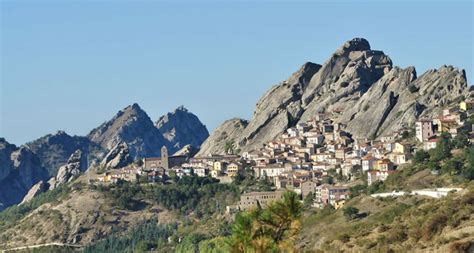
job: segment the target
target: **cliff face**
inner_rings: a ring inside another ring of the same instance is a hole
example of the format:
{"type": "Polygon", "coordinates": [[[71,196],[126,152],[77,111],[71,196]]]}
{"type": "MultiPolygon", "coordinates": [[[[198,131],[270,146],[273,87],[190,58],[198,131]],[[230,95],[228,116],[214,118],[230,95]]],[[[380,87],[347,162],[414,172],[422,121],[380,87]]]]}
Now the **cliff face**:
{"type": "Polygon", "coordinates": [[[179,107],[173,112],[159,118],[156,127],[146,113],[136,103],[120,111],[110,120],[90,132],[87,137],[77,136],[71,136],[62,131],[50,134],[28,143],[23,147],[18,148],[0,138],[0,210],[9,206],[20,202],[26,194],[25,202],[47,189],[53,189],[59,185],[70,181],[89,168],[102,162],[103,165],[114,168],[125,166],[138,157],[155,156],[160,156],[160,150],[162,146],[167,146],[171,153],[183,148],[192,154],[196,152],[191,146],[199,147],[209,134],[206,128],[196,116],[183,107],[179,107]]]}
{"type": "Polygon", "coordinates": [[[48,181],[49,187],[49,191],[57,187],[62,184],[70,182],[78,176],[87,169],[86,162],[86,158],[84,154],[80,150],[76,150],[69,158],[66,164],[60,167],[56,176],[56,177],[52,178],[48,181]]]}
{"type": "MultiPolygon", "coordinates": [[[[444,66],[437,70],[429,70],[418,78],[414,66],[404,69],[393,67],[391,59],[381,51],[372,50],[368,41],[361,38],[356,38],[345,43],[322,65],[307,63],[285,81],[271,88],[258,102],[253,116],[248,125],[240,128],[231,137],[243,151],[259,148],[264,143],[274,138],[286,129],[301,121],[307,121],[319,113],[327,113],[337,122],[345,123],[349,131],[357,137],[375,137],[395,131],[405,126],[412,126],[420,116],[437,114],[442,108],[462,96],[468,97],[472,93],[469,89],[464,71],[448,66],[444,66]]],[[[230,138],[218,138],[223,132],[236,131],[231,125],[226,122],[215,130],[206,141],[198,155],[214,153],[223,153],[224,142],[230,138]]]]}
{"type": "Polygon", "coordinates": [[[63,131],[59,131],[53,134],[49,134],[34,141],[28,143],[25,145],[34,152],[40,159],[42,166],[48,170],[50,176],[54,176],[57,174],[59,167],[65,164],[70,156],[77,150],[79,150],[86,156],[86,168],[90,164],[94,163],[94,161],[98,161],[104,154],[105,150],[85,137],[77,136],[71,136],[63,131]]]}
{"type": "Polygon", "coordinates": [[[31,150],[24,146],[18,148],[2,138],[0,142],[0,211],[11,205],[20,203],[31,187],[40,181],[47,179],[48,175],[47,171],[42,166],[38,158],[31,150]]]}
{"type": "Polygon", "coordinates": [[[248,126],[248,121],[236,118],[234,118],[226,121],[213,131],[213,133],[203,142],[199,151],[195,156],[200,156],[217,153],[224,154],[225,144],[228,141],[236,141],[240,139],[244,130],[248,126]]]}
{"type": "Polygon", "coordinates": [[[103,124],[89,133],[88,138],[93,142],[98,144],[106,150],[110,150],[120,143],[126,143],[128,146],[130,154],[133,158],[149,156],[159,156],[161,147],[168,144],[146,113],[140,108],[138,104],[134,104],[129,106],[120,111],[109,121],[103,124]]]}
{"type": "Polygon", "coordinates": [[[185,107],[181,106],[174,111],[160,117],[157,121],[155,125],[163,137],[169,142],[169,146],[171,147],[170,152],[174,152],[189,144],[198,148],[209,135],[209,133],[205,125],[201,122],[197,116],[190,112],[185,107]]]}

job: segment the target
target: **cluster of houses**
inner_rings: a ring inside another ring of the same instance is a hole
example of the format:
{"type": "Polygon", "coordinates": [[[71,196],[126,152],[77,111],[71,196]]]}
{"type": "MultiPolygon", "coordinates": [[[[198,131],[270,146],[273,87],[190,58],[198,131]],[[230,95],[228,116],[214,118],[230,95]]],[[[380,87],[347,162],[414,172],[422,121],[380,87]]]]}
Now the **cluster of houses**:
{"type": "Polygon", "coordinates": [[[470,134],[469,138],[473,141],[473,137],[472,126],[469,126],[470,129],[466,129],[465,120],[471,115],[474,110],[474,101],[467,100],[461,102],[458,108],[451,108],[443,110],[440,116],[432,118],[424,118],[417,121],[415,125],[416,135],[417,140],[423,143],[423,150],[429,150],[435,148],[440,133],[449,133],[454,139],[462,130],[467,130],[470,134]]]}
{"type": "Polygon", "coordinates": [[[162,147],[161,152],[161,157],[153,157],[143,158],[142,165],[131,164],[123,168],[117,169],[109,170],[99,176],[98,181],[108,183],[114,183],[120,180],[135,182],[142,178],[143,181],[152,183],[162,178],[174,176],[180,177],[194,175],[202,177],[210,176],[219,180],[223,183],[228,183],[232,182],[232,178],[236,176],[239,172],[243,170],[244,166],[249,166],[240,156],[234,155],[213,155],[205,157],[192,158],[184,155],[176,156],[169,156],[168,151],[166,147],[162,147]]]}
{"type": "MultiPolygon", "coordinates": [[[[121,169],[107,172],[101,178],[103,182],[120,180],[135,181],[141,176],[152,183],[163,176],[173,174],[179,177],[192,174],[203,177],[211,177],[219,179],[223,183],[229,183],[245,169],[252,171],[256,178],[272,182],[277,190],[272,192],[254,192],[242,194],[240,202],[234,206],[228,207],[229,211],[237,209],[244,210],[255,206],[257,202],[261,204],[267,204],[282,198],[282,191],[287,190],[295,191],[305,198],[311,193],[314,198],[314,205],[320,207],[330,205],[339,209],[349,197],[351,180],[366,176],[368,186],[378,181],[385,181],[390,174],[396,173],[399,166],[411,162],[412,155],[417,148],[416,143],[403,140],[402,135],[411,129],[403,129],[375,140],[353,138],[351,134],[345,131],[345,125],[334,122],[325,114],[317,114],[314,118],[306,122],[301,122],[288,129],[277,138],[264,144],[260,149],[245,152],[240,155],[212,155],[204,157],[169,156],[166,147],[161,148],[161,157],[144,158],[142,166],[131,165],[121,169]]],[[[474,101],[465,101],[456,109],[445,109],[441,116],[433,119],[421,119],[415,123],[416,136],[426,150],[436,147],[436,136],[442,132],[448,132],[454,136],[461,131],[465,120],[474,109],[474,101]]]]}

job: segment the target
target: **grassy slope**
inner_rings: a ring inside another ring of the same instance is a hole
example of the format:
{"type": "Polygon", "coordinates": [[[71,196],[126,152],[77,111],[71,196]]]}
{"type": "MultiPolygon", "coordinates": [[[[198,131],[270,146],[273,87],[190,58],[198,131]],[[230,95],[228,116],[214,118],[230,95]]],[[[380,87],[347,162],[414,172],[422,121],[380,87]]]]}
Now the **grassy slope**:
{"type": "Polygon", "coordinates": [[[9,217],[9,223],[4,226],[0,227],[0,249],[54,242],[70,243],[83,245],[97,239],[105,236],[113,231],[122,231],[134,226],[141,221],[155,218],[162,222],[170,222],[176,218],[175,214],[162,208],[158,204],[149,203],[144,209],[133,211],[120,209],[115,206],[112,200],[100,192],[89,189],[80,179],[69,185],[65,195],[61,193],[60,198],[47,201],[34,206],[23,215],[13,217],[9,217]]]}
{"type": "Polygon", "coordinates": [[[474,241],[474,183],[471,183],[463,192],[451,195],[442,199],[434,199],[415,196],[397,198],[377,199],[366,196],[359,196],[349,201],[346,205],[358,208],[363,217],[348,221],[341,210],[325,210],[305,214],[299,245],[301,249],[313,251],[346,252],[386,252],[391,249],[397,252],[420,251],[450,252],[467,245],[470,241],[474,241]]]}

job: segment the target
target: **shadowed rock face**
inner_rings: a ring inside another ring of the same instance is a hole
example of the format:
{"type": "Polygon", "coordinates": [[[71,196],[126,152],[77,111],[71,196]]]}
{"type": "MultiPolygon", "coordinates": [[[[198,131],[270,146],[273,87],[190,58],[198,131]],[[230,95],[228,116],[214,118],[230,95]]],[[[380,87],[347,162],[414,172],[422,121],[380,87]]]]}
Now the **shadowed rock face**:
{"type": "Polygon", "coordinates": [[[86,158],[84,154],[80,150],[76,150],[70,157],[65,165],[61,166],[58,171],[56,177],[48,181],[50,190],[55,188],[62,184],[70,182],[76,177],[78,176],[87,169],[86,162],[86,158]]]}
{"type": "Polygon", "coordinates": [[[174,111],[160,117],[157,121],[155,125],[164,138],[169,142],[170,152],[174,152],[189,144],[195,147],[200,147],[201,143],[210,135],[205,125],[201,123],[197,116],[190,112],[185,107],[181,106],[174,111]]]}
{"type": "Polygon", "coordinates": [[[86,156],[86,168],[90,164],[100,159],[104,155],[105,151],[102,147],[90,141],[88,138],[79,136],[71,136],[63,131],[59,131],[53,134],[49,134],[26,144],[39,158],[43,167],[47,169],[50,176],[56,176],[59,167],[65,164],[70,156],[77,150],[80,150],[86,156]]]}
{"type": "Polygon", "coordinates": [[[130,155],[129,146],[125,143],[123,142],[118,144],[115,147],[110,150],[101,163],[101,165],[105,166],[109,168],[118,168],[123,167],[134,161],[130,155]]]}
{"type": "Polygon", "coordinates": [[[42,166],[37,156],[30,150],[24,146],[18,148],[14,145],[10,144],[4,139],[0,137],[0,211],[11,205],[21,202],[24,197],[28,192],[31,187],[40,181],[47,179],[48,175],[46,170],[42,166]]]}
{"type": "Polygon", "coordinates": [[[98,144],[106,150],[110,150],[122,142],[127,144],[131,158],[150,156],[159,156],[161,147],[168,144],[146,113],[140,108],[138,104],[134,104],[129,106],[120,111],[109,121],[103,124],[89,133],[88,138],[93,142],[98,144]]]}
{"type": "MultiPolygon", "coordinates": [[[[9,179],[8,183],[0,185],[0,209],[22,201],[24,195],[35,185],[24,201],[29,200],[43,191],[54,188],[61,184],[69,182],[88,168],[102,161],[104,165],[114,168],[125,166],[138,157],[159,156],[161,147],[166,146],[173,152],[189,144],[200,145],[209,134],[206,128],[196,116],[183,107],[179,107],[175,111],[164,116],[159,119],[156,128],[148,116],[136,103],[118,112],[111,120],[92,130],[87,137],[71,136],[62,131],[47,135],[18,148],[0,138],[0,183],[9,179]],[[50,178],[47,182],[48,174],[50,178]],[[38,182],[42,180],[42,185],[38,182]],[[44,174],[45,171],[50,173],[44,174]]],[[[188,151],[194,154],[196,150],[188,146],[188,151]]]]}
{"type": "Polygon", "coordinates": [[[437,70],[430,70],[418,78],[414,66],[404,69],[393,67],[391,59],[381,51],[372,50],[368,41],[361,38],[356,38],[345,43],[322,65],[307,63],[285,81],[269,89],[258,102],[253,116],[246,127],[235,127],[227,121],[215,130],[204,143],[198,155],[224,152],[224,144],[230,137],[222,138],[222,133],[233,132],[232,138],[243,151],[259,148],[264,143],[274,138],[286,129],[301,121],[305,122],[321,112],[330,113],[335,121],[345,123],[352,134],[357,137],[375,137],[398,130],[404,126],[412,126],[418,117],[436,114],[444,106],[453,102],[458,97],[471,95],[464,71],[448,66],[444,66],[437,70]]]}

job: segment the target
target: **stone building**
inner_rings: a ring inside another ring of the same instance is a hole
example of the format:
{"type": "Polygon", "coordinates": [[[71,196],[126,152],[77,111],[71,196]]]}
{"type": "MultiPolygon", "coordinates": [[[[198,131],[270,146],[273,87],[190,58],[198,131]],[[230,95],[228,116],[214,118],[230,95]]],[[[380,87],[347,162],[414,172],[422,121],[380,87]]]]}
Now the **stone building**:
{"type": "Polygon", "coordinates": [[[275,201],[283,199],[283,193],[286,191],[278,190],[277,191],[265,192],[254,192],[246,193],[242,194],[239,202],[236,208],[240,210],[248,210],[252,208],[257,207],[257,204],[259,204],[263,207],[267,206],[271,203],[275,201]]]}
{"type": "Polygon", "coordinates": [[[152,170],[160,168],[167,170],[171,168],[176,166],[180,166],[184,163],[187,162],[187,156],[170,156],[169,157],[167,148],[164,145],[161,149],[161,157],[154,157],[144,158],[144,169],[147,170],[152,170]]]}
{"type": "Polygon", "coordinates": [[[417,121],[415,125],[416,134],[416,138],[421,142],[426,141],[434,135],[434,130],[433,121],[428,119],[422,119],[418,121],[417,121]]]}

